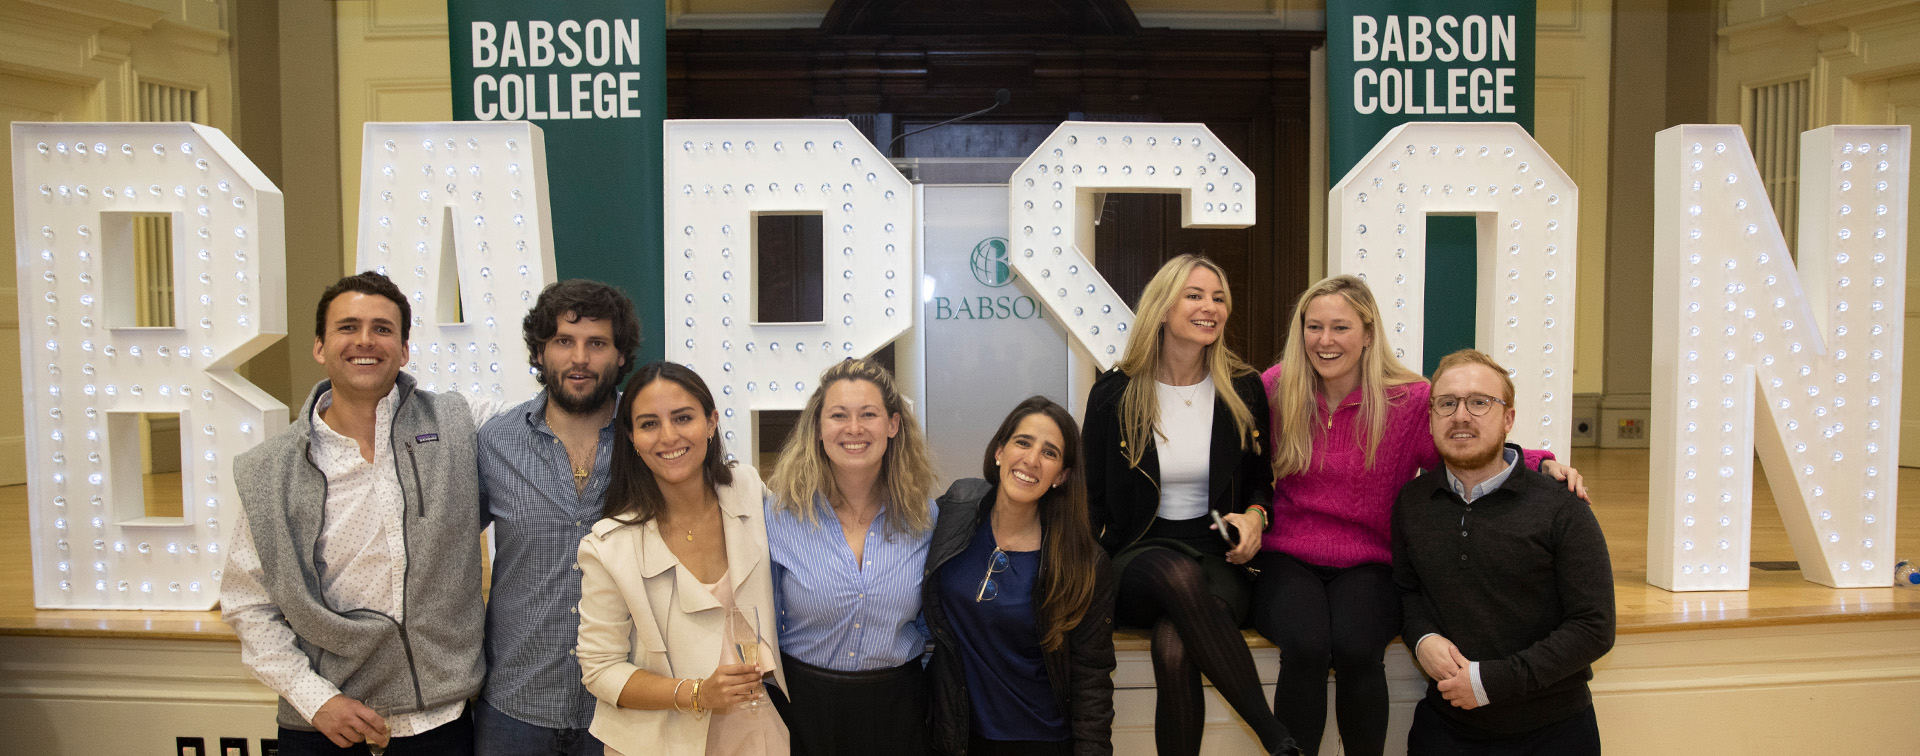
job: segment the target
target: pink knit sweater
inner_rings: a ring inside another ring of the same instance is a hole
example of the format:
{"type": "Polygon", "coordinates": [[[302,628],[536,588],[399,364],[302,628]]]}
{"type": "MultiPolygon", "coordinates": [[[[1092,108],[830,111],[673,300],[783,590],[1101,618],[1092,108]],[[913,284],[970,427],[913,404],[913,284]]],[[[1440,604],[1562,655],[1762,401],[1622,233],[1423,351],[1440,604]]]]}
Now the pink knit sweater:
{"type": "MultiPolygon", "coordinates": [[[[1399,489],[1423,470],[1433,469],[1442,464],[1428,425],[1429,383],[1420,381],[1388,389],[1388,418],[1370,471],[1365,464],[1364,433],[1360,426],[1360,393],[1357,388],[1336,408],[1330,423],[1322,412],[1315,432],[1310,466],[1275,482],[1272,526],[1263,539],[1263,549],[1281,551],[1310,564],[1342,568],[1365,563],[1391,564],[1390,531],[1391,509],[1399,489]]],[[[1282,366],[1276,364],[1262,375],[1269,396],[1274,396],[1282,366]]],[[[1554,458],[1551,452],[1527,450],[1522,463],[1536,469],[1542,460],[1554,458]]],[[[1280,418],[1273,417],[1273,436],[1281,435],[1280,418]]]]}

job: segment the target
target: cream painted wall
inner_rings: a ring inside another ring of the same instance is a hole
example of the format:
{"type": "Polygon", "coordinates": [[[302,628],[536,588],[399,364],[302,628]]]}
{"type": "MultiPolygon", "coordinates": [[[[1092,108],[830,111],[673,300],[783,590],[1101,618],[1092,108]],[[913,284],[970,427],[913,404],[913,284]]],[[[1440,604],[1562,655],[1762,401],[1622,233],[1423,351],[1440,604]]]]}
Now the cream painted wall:
{"type": "Polygon", "coordinates": [[[1599,393],[1603,386],[1602,364],[1605,345],[1605,284],[1609,182],[1609,110],[1611,91],[1611,0],[1543,0],[1537,4],[1537,21],[1535,137],[1580,189],[1580,202],[1575,364],[1572,390],[1577,394],[1599,393]]]}
{"type": "Polygon", "coordinates": [[[342,271],[351,270],[356,253],[361,154],[364,123],[382,121],[445,121],[451,119],[450,69],[445,0],[344,0],[335,3],[339,98],[340,199],[342,214],[342,271]]]}
{"type": "MultiPolygon", "coordinates": [[[[203,122],[222,129],[231,129],[232,97],[227,36],[223,26],[226,1],[106,0],[91,3],[83,10],[72,10],[16,0],[0,0],[0,116],[9,121],[137,121],[137,97],[141,80],[198,91],[203,122]]],[[[0,397],[20,396],[21,376],[12,366],[20,365],[18,309],[15,265],[0,274],[0,367],[0,397]]],[[[0,485],[25,483],[27,466],[21,412],[14,408],[0,412],[0,485]]],[[[12,181],[0,182],[0,207],[13,208],[12,181]]],[[[8,233],[0,245],[0,253],[13,260],[14,236],[8,233]]],[[[0,149],[11,155],[11,128],[0,136],[0,149]]]]}
{"type": "MultiPolygon", "coordinates": [[[[1727,6],[1727,24],[1720,29],[1719,76],[1715,106],[1716,120],[1725,123],[1741,123],[1748,94],[1755,87],[1796,79],[1808,79],[1811,104],[1808,122],[1810,129],[1835,124],[1915,124],[1920,118],[1920,9],[1917,3],[1865,3],[1852,0],[1803,1],[1787,0],[1731,0],[1727,6]]],[[[1906,359],[1900,456],[1902,466],[1920,466],[1920,370],[1913,369],[1920,344],[1920,279],[1912,262],[1913,219],[1918,211],[1910,186],[1906,359]]]]}

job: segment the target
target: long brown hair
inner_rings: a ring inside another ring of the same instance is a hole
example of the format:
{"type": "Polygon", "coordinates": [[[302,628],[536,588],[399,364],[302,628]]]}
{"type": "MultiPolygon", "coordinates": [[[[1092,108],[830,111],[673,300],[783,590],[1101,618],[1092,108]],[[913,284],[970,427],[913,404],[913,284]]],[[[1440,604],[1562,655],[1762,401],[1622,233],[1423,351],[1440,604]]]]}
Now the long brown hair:
{"type": "MultiPolygon", "coordinates": [[[[625,524],[643,524],[659,516],[665,509],[665,498],[651,470],[633,445],[632,407],[638,394],[648,385],[657,381],[668,381],[679,386],[696,399],[706,417],[713,418],[716,405],[710,390],[697,373],[678,363],[656,361],[639,367],[626,383],[616,410],[617,430],[610,466],[611,478],[602,509],[602,517],[614,519],[625,524]]],[[[717,431],[708,439],[702,465],[703,479],[708,488],[731,484],[733,463],[725,458],[723,445],[717,431]]]]}
{"type": "MultiPolygon", "coordinates": [[[[1323,423],[1316,421],[1324,386],[1307,353],[1304,330],[1306,311],[1313,300],[1323,296],[1339,296],[1360,316],[1364,328],[1372,337],[1359,362],[1361,405],[1358,417],[1368,470],[1373,467],[1378,445],[1384,433],[1388,409],[1387,388],[1425,380],[1418,374],[1404,367],[1392,354],[1375,300],[1365,282],[1349,274],[1325,278],[1304,292],[1297,301],[1288,328],[1288,336],[1280,363],[1284,366],[1269,399],[1274,416],[1272,465],[1275,481],[1305,469],[1311,461],[1314,438],[1323,423]]],[[[1328,397],[1329,401],[1338,403],[1346,397],[1328,397]]]]}
{"type": "MultiPolygon", "coordinates": [[[[1166,262],[1143,289],[1125,353],[1116,367],[1130,378],[1122,395],[1119,414],[1124,453],[1130,467],[1136,467],[1149,444],[1149,434],[1159,434],[1156,372],[1163,357],[1164,322],[1194,268],[1205,268],[1216,275],[1226,296],[1227,319],[1230,323],[1234,303],[1224,270],[1205,256],[1185,253],[1166,262]]],[[[1212,378],[1216,395],[1233,416],[1242,449],[1258,448],[1253,412],[1233,389],[1231,378],[1255,371],[1224,344],[1224,333],[1202,351],[1201,362],[1206,373],[1212,378]]]]}
{"type": "Polygon", "coordinates": [[[1010,440],[1020,422],[1030,415],[1043,414],[1056,424],[1063,437],[1063,470],[1069,473],[1064,484],[1046,491],[1037,504],[1043,537],[1040,571],[1034,587],[1042,650],[1057,651],[1072,628],[1081,621],[1092,602],[1096,578],[1095,569],[1101,549],[1091,534],[1086,488],[1080,464],[1082,454],[1080,432],[1068,410],[1044,396],[1035,395],[1021,402],[1010,412],[992,438],[983,457],[982,477],[998,485],[1001,472],[994,455],[1010,440]]]}
{"type": "Polygon", "coordinates": [[[774,495],[774,507],[792,513],[800,522],[814,527],[821,519],[815,496],[832,503],[840,494],[820,436],[820,417],[828,388],[841,381],[865,381],[878,388],[885,413],[899,419],[900,428],[895,437],[886,440],[880,475],[886,498],[886,526],[890,533],[918,535],[931,529],[933,522],[928,500],[936,478],[927,445],[912,409],[898,390],[892,375],[880,363],[867,359],[851,359],[840,361],[824,371],[781,451],[767,486],[774,495]]]}

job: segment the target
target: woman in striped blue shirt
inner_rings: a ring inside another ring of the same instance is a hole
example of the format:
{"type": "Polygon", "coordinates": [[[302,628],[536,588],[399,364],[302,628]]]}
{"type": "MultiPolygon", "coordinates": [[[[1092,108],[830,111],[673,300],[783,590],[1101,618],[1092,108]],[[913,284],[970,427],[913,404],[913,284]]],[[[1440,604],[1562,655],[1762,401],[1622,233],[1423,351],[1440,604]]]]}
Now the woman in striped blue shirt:
{"type": "Polygon", "coordinates": [[[919,624],[922,575],[934,518],[930,496],[935,477],[921,430],[886,369],[869,359],[842,361],[824,372],[782,451],[768,484],[767,523],[788,702],[783,713],[791,728],[793,753],[826,756],[926,753],[924,673],[920,661],[927,639],[919,624]]]}

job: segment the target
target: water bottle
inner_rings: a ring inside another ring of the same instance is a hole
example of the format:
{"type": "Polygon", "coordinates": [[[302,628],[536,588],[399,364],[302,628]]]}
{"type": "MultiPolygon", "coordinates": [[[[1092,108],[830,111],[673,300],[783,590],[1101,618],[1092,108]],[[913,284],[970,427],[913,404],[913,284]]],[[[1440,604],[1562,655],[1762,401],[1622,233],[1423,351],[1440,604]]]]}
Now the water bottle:
{"type": "Polygon", "coordinates": [[[1894,582],[1896,587],[1915,588],[1920,586],[1920,567],[1911,560],[1901,560],[1895,566],[1895,577],[1894,582]]]}

